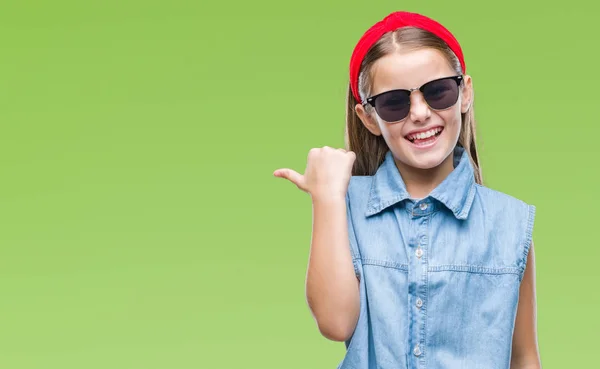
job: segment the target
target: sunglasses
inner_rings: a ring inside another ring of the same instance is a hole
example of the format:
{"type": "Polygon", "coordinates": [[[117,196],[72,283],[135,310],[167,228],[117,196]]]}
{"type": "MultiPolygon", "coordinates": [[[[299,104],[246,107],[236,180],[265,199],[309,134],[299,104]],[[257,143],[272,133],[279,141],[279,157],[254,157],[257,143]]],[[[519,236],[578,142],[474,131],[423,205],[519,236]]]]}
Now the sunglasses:
{"type": "Polygon", "coordinates": [[[376,111],[380,118],[388,122],[395,122],[400,121],[406,118],[410,111],[410,96],[413,91],[419,90],[422,94],[429,107],[434,110],[443,110],[452,106],[457,102],[459,95],[459,88],[464,76],[451,76],[430,81],[418,88],[408,89],[397,89],[384,92],[367,98],[363,105],[370,104],[376,111]]]}

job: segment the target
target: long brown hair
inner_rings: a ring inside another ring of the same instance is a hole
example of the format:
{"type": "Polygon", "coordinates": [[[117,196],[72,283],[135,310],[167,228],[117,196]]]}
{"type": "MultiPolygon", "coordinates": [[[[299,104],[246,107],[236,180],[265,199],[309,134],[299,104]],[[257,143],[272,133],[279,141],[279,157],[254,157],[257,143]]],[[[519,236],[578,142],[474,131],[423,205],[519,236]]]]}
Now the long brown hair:
{"type": "MultiPolygon", "coordinates": [[[[405,27],[385,34],[372,46],[362,62],[359,80],[359,92],[362,99],[370,95],[372,84],[372,68],[375,62],[382,57],[392,53],[402,47],[403,50],[430,48],[440,51],[458,75],[462,72],[459,60],[446,43],[432,33],[413,27],[405,27]]],[[[373,175],[382,163],[386,153],[389,149],[382,136],[373,135],[363,124],[354,110],[357,102],[353,95],[349,83],[347,97],[345,142],[347,150],[352,151],[357,155],[351,175],[373,175]]],[[[469,110],[462,115],[461,130],[457,144],[464,147],[474,168],[476,182],[482,185],[482,177],[476,143],[476,126],[472,102],[469,110]]],[[[369,114],[373,113],[372,107],[366,105],[366,109],[369,114]]]]}

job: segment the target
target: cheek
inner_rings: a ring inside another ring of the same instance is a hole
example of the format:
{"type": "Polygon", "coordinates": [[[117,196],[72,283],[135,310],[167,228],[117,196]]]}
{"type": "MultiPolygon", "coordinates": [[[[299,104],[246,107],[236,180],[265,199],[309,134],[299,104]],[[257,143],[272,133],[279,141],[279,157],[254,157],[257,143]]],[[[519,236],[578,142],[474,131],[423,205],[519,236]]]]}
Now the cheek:
{"type": "Polygon", "coordinates": [[[397,123],[391,124],[379,121],[379,125],[382,135],[388,142],[398,140],[396,139],[401,138],[402,127],[402,123],[397,123]]]}
{"type": "Polygon", "coordinates": [[[446,129],[454,131],[460,131],[461,121],[462,121],[461,112],[459,108],[457,108],[440,113],[440,117],[445,123],[446,129]]]}

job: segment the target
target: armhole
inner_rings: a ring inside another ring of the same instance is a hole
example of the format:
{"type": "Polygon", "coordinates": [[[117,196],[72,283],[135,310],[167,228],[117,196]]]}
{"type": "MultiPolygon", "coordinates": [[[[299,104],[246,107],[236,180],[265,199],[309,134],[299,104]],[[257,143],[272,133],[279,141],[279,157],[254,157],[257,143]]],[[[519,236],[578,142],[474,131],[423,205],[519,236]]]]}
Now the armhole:
{"type": "Polygon", "coordinates": [[[526,269],[529,251],[531,247],[532,241],[532,235],[536,212],[536,207],[533,205],[527,205],[527,218],[525,231],[524,238],[522,245],[523,252],[521,261],[520,266],[520,273],[519,280],[521,281],[524,275],[525,267],[526,269]]]}
{"type": "Polygon", "coordinates": [[[361,281],[362,275],[361,265],[360,258],[360,253],[358,248],[358,244],[356,236],[354,229],[351,208],[351,204],[349,194],[349,190],[346,195],[346,210],[348,231],[349,243],[351,253],[352,261],[354,268],[356,277],[361,281]]]}

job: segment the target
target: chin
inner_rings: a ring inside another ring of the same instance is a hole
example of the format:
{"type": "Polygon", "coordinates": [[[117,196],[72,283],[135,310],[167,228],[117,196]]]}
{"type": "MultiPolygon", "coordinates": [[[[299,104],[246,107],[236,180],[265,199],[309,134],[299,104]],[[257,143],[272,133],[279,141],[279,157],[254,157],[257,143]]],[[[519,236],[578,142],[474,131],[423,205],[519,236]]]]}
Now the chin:
{"type": "Polygon", "coordinates": [[[447,157],[448,156],[444,157],[435,157],[424,159],[415,159],[411,160],[406,163],[407,164],[412,167],[418,169],[426,170],[435,168],[441,165],[447,157]]]}
{"type": "Polygon", "coordinates": [[[453,151],[450,145],[446,145],[449,147],[440,148],[434,150],[423,152],[414,152],[408,148],[404,148],[400,149],[396,157],[405,165],[417,169],[426,170],[433,169],[441,165],[452,155],[453,151]]]}

